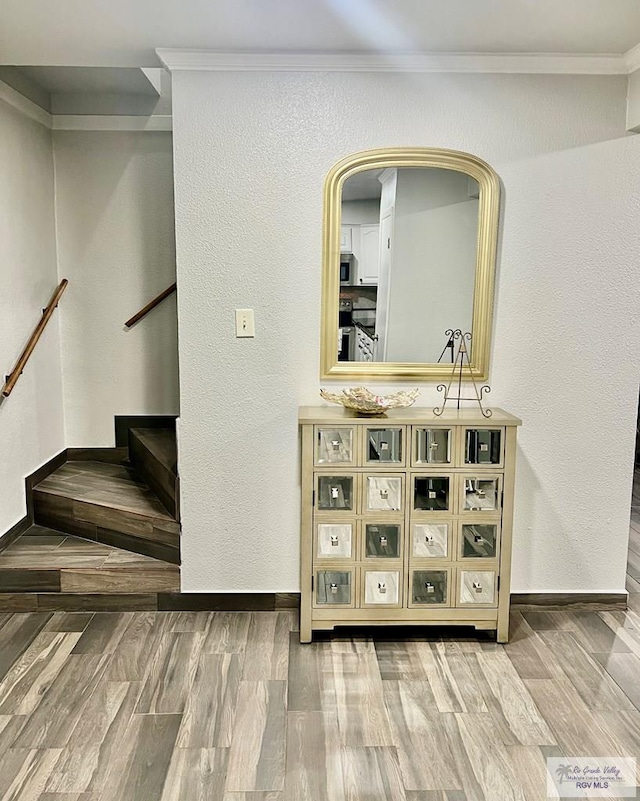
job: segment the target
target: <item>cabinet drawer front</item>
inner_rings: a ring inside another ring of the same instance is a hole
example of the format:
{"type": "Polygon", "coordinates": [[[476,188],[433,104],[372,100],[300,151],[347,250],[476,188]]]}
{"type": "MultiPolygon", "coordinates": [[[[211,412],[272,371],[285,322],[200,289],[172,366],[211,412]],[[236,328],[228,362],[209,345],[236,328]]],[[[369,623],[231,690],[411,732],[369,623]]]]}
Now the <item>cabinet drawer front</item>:
{"type": "Polygon", "coordinates": [[[504,441],[504,428],[466,428],[463,433],[464,439],[464,461],[465,465],[487,466],[496,468],[503,465],[504,441]]]}
{"type": "Polygon", "coordinates": [[[353,559],[355,548],[354,523],[318,523],[316,526],[316,546],[315,553],[317,559],[353,559]]]}
{"type": "Polygon", "coordinates": [[[501,510],[501,496],[502,480],[500,476],[464,475],[462,482],[462,490],[461,509],[463,513],[478,513],[499,514],[501,510]]]}
{"type": "Polygon", "coordinates": [[[447,569],[428,570],[424,569],[413,569],[410,574],[409,593],[410,591],[409,606],[413,608],[417,607],[450,606],[450,595],[451,571],[447,569]]]}
{"type": "Polygon", "coordinates": [[[376,606],[387,606],[398,607],[402,606],[402,570],[372,570],[362,569],[362,591],[363,595],[361,606],[365,607],[376,606]]]}
{"type": "Polygon", "coordinates": [[[498,558],[499,542],[499,524],[495,522],[469,522],[463,521],[460,525],[460,533],[458,551],[458,558],[463,560],[470,559],[494,559],[498,558]]]}
{"type": "Polygon", "coordinates": [[[318,466],[328,466],[335,465],[354,466],[356,449],[355,444],[356,433],[353,427],[333,427],[315,426],[315,446],[314,463],[318,466]]]}
{"type": "Polygon", "coordinates": [[[328,606],[337,606],[352,607],[354,596],[353,580],[354,574],[352,570],[342,571],[317,570],[315,574],[315,594],[314,605],[319,607],[328,606]]]}
{"type": "Polygon", "coordinates": [[[412,508],[415,513],[445,513],[450,511],[452,506],[453,488],[454,481],[453,476],[427,476],[413,475],[412,480],[412,508]]]}
{"type": "Polygon", "coordinates": [[[449,559],[449,546],[451,539],[451,523],[437,523],[412,523],[412,557],[417,558],[426,558],[449,559]]]}
{"type": "Polygon", "coordinates": [[[356,475],[316,474],[316,509],[320,512],[343,512],[354,513],[356,506],[356,475]]]}
{"type": "Polygon", "coordinates": [[[452,464],[454,430],[449,428],[440,428],[434,427],[428,428],[414,427],[413,432],[414,441],[413,464],[418,466],[428,464],[452,464]]]}
{"type": "Polygon", "coordinates": [[[475,571],[459,569],[458,574],[458,593],[457,606],[497,606],[496,578],[496,570],[475,571]]]}
{"type": "Polygon", "coordinates": [[[366,426],[363,430],[364,444],[364,455],[363,460],[365,465],[386,465],[403,466],[405,461],[405,427],[366,426]]]}
{"type": "Polygon", "coordinates": [[[364,538],[363,559],[399,559],[402,555],[403,529],[402,523],[395,522],[363,521],[364,538]]]}
{"type": "Polygon", "coordinates": [[[365,511],[369,513],[372,512],[398,512],[403,510],[403,476],[365,476],[365,511]]]}

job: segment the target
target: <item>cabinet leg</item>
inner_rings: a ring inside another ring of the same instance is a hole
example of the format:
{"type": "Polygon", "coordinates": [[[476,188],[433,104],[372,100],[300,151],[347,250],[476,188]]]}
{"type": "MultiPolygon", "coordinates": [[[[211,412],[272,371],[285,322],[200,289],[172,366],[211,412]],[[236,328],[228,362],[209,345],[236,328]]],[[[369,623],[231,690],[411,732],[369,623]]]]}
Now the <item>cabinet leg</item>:
{"type": "Polygon", "coordinates": [[[300,630],[300,643],[312,643],[312,632],[311,625],[303,625],[301,621],[300,630]]]}
{"type": "Polygon", "coordinates": [[[509,639],[509,622],[507,617],[506,622],[500,622],[498,626],[496,639],[498,643],[507,643],[509,639]]]}

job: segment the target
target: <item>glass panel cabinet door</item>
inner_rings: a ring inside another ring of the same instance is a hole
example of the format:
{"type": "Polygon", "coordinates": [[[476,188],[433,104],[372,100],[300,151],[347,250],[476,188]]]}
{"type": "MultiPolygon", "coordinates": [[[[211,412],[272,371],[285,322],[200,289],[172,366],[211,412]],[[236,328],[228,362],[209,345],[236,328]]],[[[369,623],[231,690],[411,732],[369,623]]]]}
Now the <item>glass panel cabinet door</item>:
{"type": "Polygon", "coordinates": [[[316,557],[319,559],[351,559],[353,546],[353,526],[351,523],[345,524],[321,523],[317,525],[317,536],[316,557]]]}
{"type": "Polygon", "coordinates": [[[401,536],[401,524],[393,524],[367,523],[365,526],[365,558],[400,558],[401,536]]]}
{"type": "Polygon", "coordinates": [[[400,428],[365,428],[366,448],[366,452],[365,459],[367,463],[386,463],[403,464],[403,430],[400,428]]]}
{"type": "Polygon", "coordinates": [[[492,465],[500,465],[502,460],[501,452],[502,432],[500,429],[466,429],[465,434],[465,464],[492,465]]]}
{"type": "Polygon", "coordinates": [[[402,478],[399,476],[395,477],[385,476],[369,476],[367,479],[367,486],[366,505],[367,511],[400,511],[402,508],[402,478]]]}
{"type": "Polygon", "coordinates": [[[448,571],[444,570],[413,570],[411,578],[411,606],[434,605],[439,605],[443,606],[448,604],[448,571]]]}
{"type": "Polygon", "coordinates": [[[352,597],[352,575],[350,571],[316,571],[316,605],[351,605],[352,597]]]}
{"type": "Polygon", "coordinates": [[[470,511],[495,512],[499,510],[500,506],[500,501],[498,495],[498,478],[464,477],[464,503],[463,507],[464,511],[470,511]]]}
{"type": "Polygon", "coordinates": [[[414,510],[419,511],[438,511],[440,512],[449,510],[450,486],[450,477],[438,477],[414,476],[414,510]]]}
{"type": "Polygon", "coordinates": [[[354,441],[354,432],[352,428],[322,428],[318,427],[316,430],[317,434],[316,439],[316,465],[344,464],[353,464],[354,458],[353,439],[354,441]]]}
{"type": "Polygon", "coordinates": [[[461,570],[459,573],[459,604],[464,605],[468,604],[479,605],[491,605],[495,604],[495,571],[471,571],[461,570]]]}
{"type": "Polygon", "coordinates": [[[439,428],[419,428],[415,430],[416,444],[416,464],[449,464],[451,461],[451,430],[439,428]]]}
{"type": "Polygon", "coordinates": [[[374,605],[397,606],[400,604],[400,594],[401,590],[400,571],[374,571],[364,570],[364,605],[374,605]]]}
{"type": "Polygon", "coordinates": [[[318,477],[318,496],[317,505],[319,510],[339,510],[350,511],[354,509],[354,476],[338,476],[322,475],[318,477]]]}
{"type": "Polygon", "coordinates": [[[438,524],[414,524],[412,532],[412,553],[414,557],[421,558],[439,558],[446,559],[448,555],[449,527],[449,523],[440,523],[438,524]]]}
{"type": "Polygon", "coordinates": [[[497,524],[474,523],[462,523],[461,528],[461,550],[460,555],[462,559],[471,558],[495,558],[497,554],[498,534],[498,528],[497,524]]]}

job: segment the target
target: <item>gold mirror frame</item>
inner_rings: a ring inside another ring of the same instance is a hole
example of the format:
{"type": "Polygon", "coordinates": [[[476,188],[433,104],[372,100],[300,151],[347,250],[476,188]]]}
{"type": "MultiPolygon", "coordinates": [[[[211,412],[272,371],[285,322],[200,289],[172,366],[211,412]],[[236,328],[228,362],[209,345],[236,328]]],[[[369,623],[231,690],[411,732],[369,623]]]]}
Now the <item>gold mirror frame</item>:
{"type": "MultiPolygon", "coordinates": [[[[438,380],[451,376],[452,366],[434,363],[393,362],[338,362],[337,357],[338,349],[340,232],[342,187],[348,178],[364,170],[407,167],[425,167],[455,170],[467,174],[478,182],[480,187],[477,254],[473,302],[471,372],[476,380],[487,380],[489,369],[499,215],[500,189],[498,176],[488,164],[477,157],[460,151],[435,148],[394,148],[365,151],[351,155],[337,163],[327,175],[324,187],[324,207],[321,332],[321,379],[438,380]]],[[[469,369],[465,366],[463,374],[469,375],[469,369]]],[[[443,348],[445,343],[445,334],[443,330],[443,348]]]]}

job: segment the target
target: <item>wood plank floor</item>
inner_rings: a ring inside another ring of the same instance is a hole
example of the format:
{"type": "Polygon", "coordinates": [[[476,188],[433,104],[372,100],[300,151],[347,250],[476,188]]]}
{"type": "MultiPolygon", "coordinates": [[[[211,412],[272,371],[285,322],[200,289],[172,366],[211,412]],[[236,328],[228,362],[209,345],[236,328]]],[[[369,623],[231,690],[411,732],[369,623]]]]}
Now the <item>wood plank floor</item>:
{"type": "MultiPolygon", "coordinates": [[[[640,556],[640,502],[637,490],[632,508],[629,569],[629,611],[513,611],[511,641],[504,646],[470,630],[349,631],[349,636],[325,635],[309,645],[299,645],[297,612],[161,612],[0,614],[0,801],[328,801],[543,801],[546,797],[545,757],[640,755],[640,556]]],[[[51,557],[65,543],[54,539],[40,543],[51,557]]]]}
{"type": "Polygon", "coordinates": [[[546,796],[544,769],[546,756],[601,755],[640,756],[640,605],[633,612],[562,611],[513,613],[513,639],[506,647],[470,630],[432,631],[430,636],[416,636],[416,630],[350,631],[350,636],[324,636],[310,645],[299,645],[295,611],[231,613],[175,612],[0,614],[0,800],[5,801],[304,801],[506,801],[542,801],[546,796]]]}

